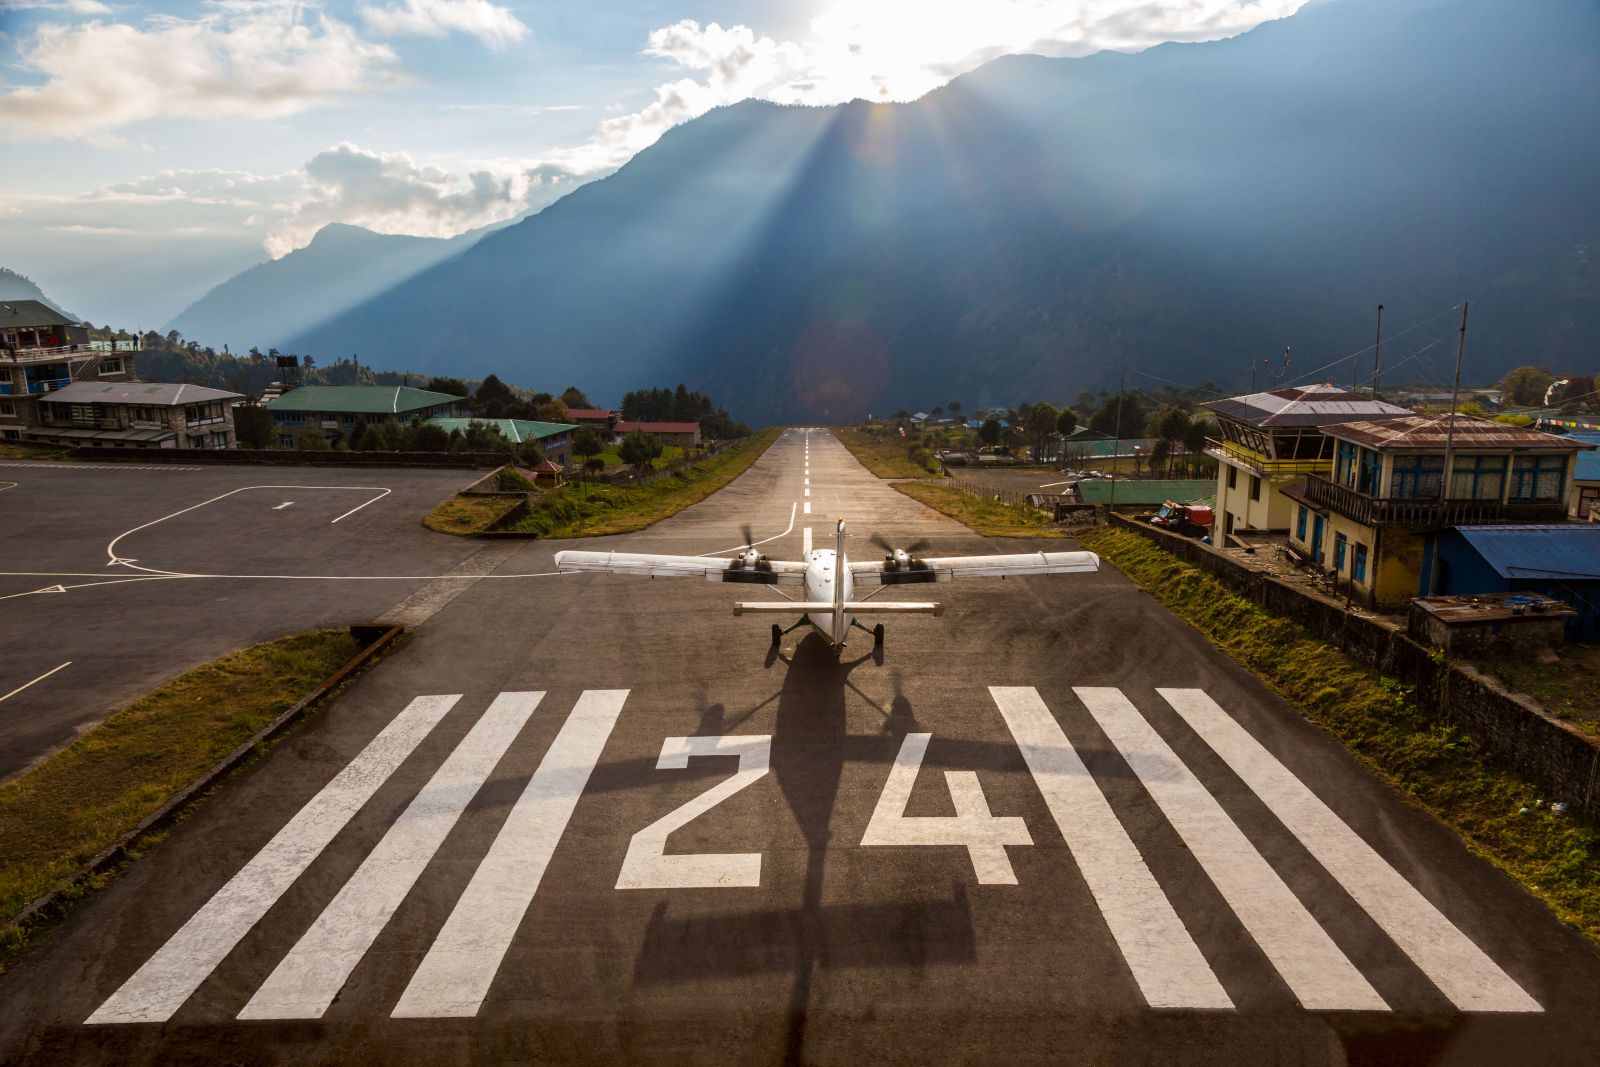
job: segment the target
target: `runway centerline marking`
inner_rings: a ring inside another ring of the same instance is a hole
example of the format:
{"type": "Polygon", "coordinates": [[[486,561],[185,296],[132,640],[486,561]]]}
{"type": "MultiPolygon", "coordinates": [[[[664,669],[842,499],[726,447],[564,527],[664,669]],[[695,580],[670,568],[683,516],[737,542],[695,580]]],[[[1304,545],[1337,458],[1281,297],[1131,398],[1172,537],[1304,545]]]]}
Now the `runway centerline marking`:
{"type": "Polygon", "coordinates": [[[803,544],[802,553],[803,558],[808,557],[812,551],[813,545],[813,535],[811,526],[802,527],[802,540],[803,544]]]}
{"type": "Polygon", "coordinates": [[[1355,900],[1459,1009],[1499,1012],[1540,1012],[1544,1009],[1516,983],[1313,792],[1210,697],[1199,689],[1160,688],[1156,690],[1224,761],[1355,900]]]}
{"type": "Polygon", "coordinates": [[[89,1024],[163,1022],[170,1018],[438,723],[460,698],[460,694],[417,697],[379,732],[343,769],[292,817],[266,845],[85,1021],[89,1024]]]}
{"type": "Polygon", "coordinates": [[[1194,942],[1082,760],[1035,689],[1028,687],[990,687],[991,696],[1000,710],[1139,989],[1151,1008],[1231,1009],[1234,1005],[1194,942]]]}
{"type": "Polygon", "coordinates": [[[239,1013],[239,1019],[320,1019],[411,889],[414,883],[544,697],[544,692],[507,692],[499,694],[325,909],[239,1013]]]}
{"type": "Polygon", "coordinates": [[[629,690],[586,690],[553,741],[395,1007],[393,1017],[475,1017],[538,888],[546,868],[620,714],[629,690]]]}
{"type": "Polygon", "coordinates": [[[803,509],[803,513],[808,515],[812,513],[811,501],[805,501],[803,509]]]}
{"type": "Polygon", "coordinates": [[[1305,1009],[1387,1011],[1388,1005],[1350,962],[1209,792],[1119,689],[1104,687],[1074,687],[1074,691],[1144,785],[1153,800],[1305,1009]]]}
{"type": "Polygon", "coordinates": [[[59,665],[7,693],[0,697],[0,703],[17,695],[71,665],[72,661],[66,661],[59,665]]]}

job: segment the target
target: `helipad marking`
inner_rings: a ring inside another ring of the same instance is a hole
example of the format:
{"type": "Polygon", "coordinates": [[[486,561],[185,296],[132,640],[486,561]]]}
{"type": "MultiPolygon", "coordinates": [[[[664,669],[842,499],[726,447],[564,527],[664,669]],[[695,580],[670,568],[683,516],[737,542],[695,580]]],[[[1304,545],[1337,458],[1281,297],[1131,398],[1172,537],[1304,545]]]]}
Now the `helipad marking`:
{"type": "Polygon", "coordinates": [[[170,1018],[446,714],[461,695],[418,696],[392,720],[233,877],[85,1021],[89,1024],[163,1022],[170,1018]]]}
{"type": "Polygon", "coordinates": [[[546,868],[619,715],[629,690],[585,691],[551,745],[393,1011],[394,1017],[471,1017],[477,1013],[536,892],[546,868]]]}
{"type": "Polygon", "coordinates": [[[1231,1009],[1234,1005],[1193,941],[1091,775],[1036,690],[1030,687],[990,687],[990,693],[1000,710],[1145,1000],[1153,1008],[1231,1009]]]}
{"type": "Polygon", "coordinates": [[[543,692],[502,692],[391,827],[343,888],[240,1012],[240,1019],[321,1018],[390,918],[544,696],[543,692]]]}
{"type": "Polygon", "coordinates": [[[1519,986],[1286,767],[1202,690],[1160,687],[1156,690],[1267,806],[1272,812],[1458,1008],[1471,1011],[1540,1012],[1544,1009],[1519,986]]]}
{"type": "Polygon", "coordinates": [[[1387,1010],[1388,1005],[1339,949],[1206,789],[1120,690],[1106,687],[1074,687],[1074,691],[1121,754],[1248,931],[1303,1006],[1309,1010],[1387,1010]]]}
{"type": "MultiPolygon", "coordinates": [[[[67,661],[16,688],[0,697],[0,703],[13,697],[71,665],[72,661],[67,661]]],[[[66,591],[58,586],[53,591],[66,591]]]]}
{"type": "Polygon", "coordinates": [[[287,501],[273,507],[272,510],[283,510],[293,505],[294,501],[287,501]]]}

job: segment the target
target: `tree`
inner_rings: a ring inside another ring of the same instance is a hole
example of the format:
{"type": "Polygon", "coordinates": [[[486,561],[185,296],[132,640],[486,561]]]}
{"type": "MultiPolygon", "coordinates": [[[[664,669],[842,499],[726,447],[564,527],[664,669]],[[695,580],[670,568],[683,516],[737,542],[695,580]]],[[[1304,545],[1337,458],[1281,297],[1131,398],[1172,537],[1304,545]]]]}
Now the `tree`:
{"type": "Polygon", "coordinates": [[[1595,404],[1596,381],[1592,375],[1575,374],[1568,377],[1567,384],[1557,388],[1552,395],[1552,403],[1570,410],[1577,410],[1585,408],[1592,408],[1595,404]]]}
{"type": "Polygon", "coordinates": [[[978,432],[980,442],[984,445],[991,447],[997,446],[1000,441],[1003,427],[998,419],[992,416],[982,423],[978,432]]]}
{"type": "Polygon", "coordinates": [[[445,453],[450,451],[450,435],[439,425],[427,422],[414,421],[406,434],[410,450],[421,452],[445,453]]]}
{"type": "Polygon", "coordinates": [[[536,439],[526,439],[516,448],[516,456],[520,465],[527,468],[532,468],[545,461],[545,453],[536,439]]]}
{"type": "Polygon", "coordinates": [[[381,429],[377,425],[370,423],[365,423],[356,433],[350,443],[350,450],[360,452],[375,452],[384,450],[384,436],[381,429]]]}
{"type": "Polygon", "coordinates": [[[1543,406],[1545,392],[1555,379],[1547,368],[1532,366],[1521,366],[1510,371],[1501,382],[1502,402],[1508,405],[1521,406],[1543,406]]]}
{"type": "Polygon", "coordinates": [[[1208,438],[1214,437],[1220,434],[1220,429],[1216,423],[1206,419],[1192,419],[1184,434],[1183,441],[1187,455],[1188,464],[1192,467],[1199,467],[1208,438]]]}
{"type": "Polygon", "coordinates": [[[295,449],[302,451],[328,451],[332,448],[327,438],[319,426],[305,426],[294,435],[295,449]]]}
{"type": "Polygon", "coordinates": [[[598,456],[592,456],[583,463],[583,469],[587,472],[593,474],[598,474],[603,472],[605,464],[603,459],[598,456]]]}
{"type": "MultiPolygon", "coordinates": [[[[497,425],[475,419],[470,421],[459,439],[459,451],[478,453],[512,452],[512,443],[503,433],[497,425]]],[[[452,445],[456,444],[455,435],[452,433],[452,445]]]]}
{"type": "Polygon", "coordinates": [[[430,391],[463,398],[471,397],[472,393],[464,380],[457,378],[435,376],[430,378],[424,388],[430,391]]]}
{"type": "Polygon", "coordinates": [[[510,417],[509,410],[517,401],[512,389],[493,374],[489,374],[480,384],[474,396],[476,413],[488,418],[499,418],[510,417]]]}
{"type": "Polygon", "coordinates": [[[534,418],[539,421],[558,423],[568,423],[570,415],[567,405],[559,400],[548,400],[535,405],[533,411],[534,418]]]}
{"type": "Polygon", "coordinates": [[[575,386],[569,386],[559,397],[560,401],[569,408],[587,409],[592,407],[584,393],[575,386]]]}
{"type": "Polygon", "coordinates": [[[963,407],[960,401],[956,400],[949,400],[945,407],[952,417],[959,416],[963,407]]]}
{"type": "Polygon", "coordinates": [[[663,447],[656,438],[639,430],[634,430],[626,435],[620,443],[618,454],[623,461],[645,470],[650,469],[651,461],[662,453],[663,447]]]}
{"type": "Polygon", "coordinates": [[[1120,393],[1109,399],[1096,410],[1089,424],[1091,430],[1114,437],[1126,437],[1139,433],[1145,423],[1146,416],[1143,404],[1136,392],[1120,393]]]}
{"type": "Polygon", "coordinates": [[[1068,406],[1060,410],[1057,417],[1056,432],[1065,437],[1071,436],[1076,430],[1078,423],[1078,413],[1068,406]]]}
{"type": "Polygon", "coordinates": [[[1051,440],[1055,434],[1060,412],[1053,404],[1041,401],[1029,408],[1024,419],[1023,427],[1028,439],[1037,450],[1039,458],[1043,460],[1051,440]]]}
{"type": "Polygon", "coordinates": [[[267,448],[272,446],[274,439],[274,428],[269,412],[258,404],[237,404],[233,410],[236,435],[240,447],[253,448],[267,448]]]}
{"type": "MultiPolygon", "coordinates": [[[[578,457],[597,457],[605,448],[605,442],[601,435],[592,427],[582,426],[573,434],[572,443],[573,454],[578,457]]],[[[589,465],[586,461],[583,466],[588,469],[589,465]]]]}

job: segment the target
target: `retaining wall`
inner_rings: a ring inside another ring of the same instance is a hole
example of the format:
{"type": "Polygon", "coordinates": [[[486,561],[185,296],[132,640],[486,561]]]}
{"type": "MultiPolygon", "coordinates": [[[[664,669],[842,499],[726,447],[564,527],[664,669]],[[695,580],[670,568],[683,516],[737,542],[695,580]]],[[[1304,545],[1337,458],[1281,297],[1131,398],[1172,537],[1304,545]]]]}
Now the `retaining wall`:
{"type": "Polygon", "coordinates": [[[179,464],[254,464],[277,465],[463,468],[469,469],[499,467],[509,462],[507,455],[490,453],[457,453],[318,451],[304,451],[292,449],[219,449],[77,447],[66,450],[72,459],[179,464]]]}
{"type": "Polygon", "coordinates": [[[1201,542],[1111,514],[1109,523],[1150,539],[1167,552],[1204,571],[1267,610],[1294,620],[1315,636],[1336,645],[1359,662],[1414,688],[1420,705],[1469,735],[1491,755],[1546,790],[1546,800],[1564,800],[1594,820],[1600,818],[1600,743],[1550,715],[1535,704],[1513,694],[1468,664],[1436,660],[1432,650],[1412,640],[1403,630],[1380,620],[1359,616],[1270,575],[1252,569],[1201,542]]]}

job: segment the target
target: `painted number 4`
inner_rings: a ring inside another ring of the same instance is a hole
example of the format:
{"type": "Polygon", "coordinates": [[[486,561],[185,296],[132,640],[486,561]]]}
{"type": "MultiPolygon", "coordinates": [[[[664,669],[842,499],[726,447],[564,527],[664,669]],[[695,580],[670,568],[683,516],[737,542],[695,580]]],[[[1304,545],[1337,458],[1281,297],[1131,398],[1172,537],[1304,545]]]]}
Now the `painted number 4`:
{"type": "Polygon", "coordinates": [[[975,771],[945,771],[945,778],[956,812],[956,816],[908,817],[904,813],[931,737],[929,733],[909,733],[904,740],[861,842],[863,846],[904,845],[959,845],[967,848],[979,884],[1017,884],[1017,879],[1004,848],[1008,845],[1033,845],[1022,817],[994,817],[990,812],[975,771]]]}

